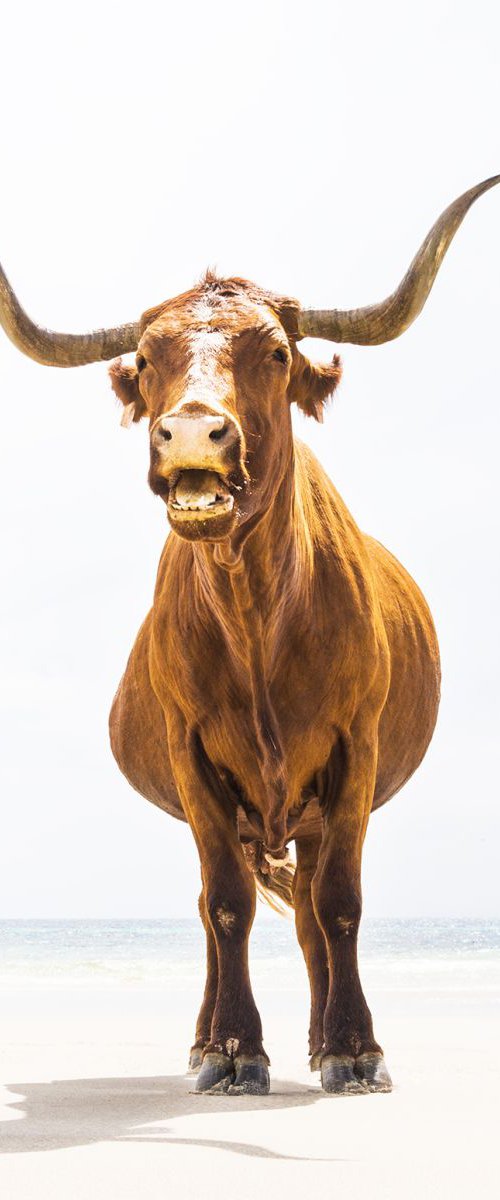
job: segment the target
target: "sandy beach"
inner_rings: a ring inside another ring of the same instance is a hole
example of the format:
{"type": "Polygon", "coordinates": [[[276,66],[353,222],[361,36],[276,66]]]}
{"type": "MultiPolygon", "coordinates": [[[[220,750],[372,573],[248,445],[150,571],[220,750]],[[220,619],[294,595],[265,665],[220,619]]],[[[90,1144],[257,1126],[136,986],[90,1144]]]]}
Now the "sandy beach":
{"type": "Polygon", "coordinates": [[[199,994],[198,985],[171,992],[158,988],[85,986],[6,988],[1,991],[0,1191],[8,1199],[126,1200],[143,1196],[155,1200],[174,1193],[177,1200],[275,1194],[295,1196],[345,1194],[351,1197],[460,1197],[491,1194],[497,1173],[498,1087],[500,1063],[500,1027],[497,984],[477,991],[371,988],[369,997],[395,1086],[392,1094],[341,1098],[324,1096],[306,1064],[307,995],[305,987],[257,993],[272,1065],[272,1089],[269,1098],[194,1096],[185,1068],[199,994]]]}

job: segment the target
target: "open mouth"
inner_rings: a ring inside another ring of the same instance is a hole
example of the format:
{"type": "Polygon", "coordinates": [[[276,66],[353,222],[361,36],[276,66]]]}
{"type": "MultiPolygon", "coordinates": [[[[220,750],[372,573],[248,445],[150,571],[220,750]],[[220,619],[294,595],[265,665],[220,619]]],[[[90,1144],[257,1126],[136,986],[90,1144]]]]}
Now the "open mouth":
{"type": "Polygon", "coordinates": [[[228,485],[219,474],[213,471],[197,469],[188,469],[174,472],[169,478],[168,510],[175,520],[201,520],[231,512],[234,506],[234,497],[228,485]]]}

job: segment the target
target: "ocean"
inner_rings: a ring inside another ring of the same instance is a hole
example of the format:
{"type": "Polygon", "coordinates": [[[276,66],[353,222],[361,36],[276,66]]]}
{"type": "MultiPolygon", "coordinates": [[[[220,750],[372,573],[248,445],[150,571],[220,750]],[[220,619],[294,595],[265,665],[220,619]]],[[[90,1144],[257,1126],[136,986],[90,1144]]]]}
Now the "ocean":
{"type": "MultiPolygon", "coordinates": [[[[180,992],[201,985],[204,967],[204,934],[198,919],[143,920],[0,920],[0,990],[145,988],[180,992]]],[[[465,996],[481,995],[481,1002],[496,1004],[500,995],[500,920],[400,919],[363,919],[360,940],[360,966],[363,983],[371,990],[436,994],[444,996],[459,991],[465,996]]],[[[307,979],[292,920],[260,916],[256,921],[251,936],[251,977],[259,992],[306,991],[307,979]]]]}

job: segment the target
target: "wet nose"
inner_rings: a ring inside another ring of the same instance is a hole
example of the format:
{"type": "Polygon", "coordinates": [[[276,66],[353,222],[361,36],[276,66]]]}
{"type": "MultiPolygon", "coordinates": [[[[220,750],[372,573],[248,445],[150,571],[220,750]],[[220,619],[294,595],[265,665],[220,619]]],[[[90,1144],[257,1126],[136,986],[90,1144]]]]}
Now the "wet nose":
{"type": "Polygon", "coordinates": [[[223,414],[206,414],[200,415],[174,414],[163,416],[157,423],[152,433],[152,443],[165,459],[178,459],[180,455],[187,465],[203,464],[219,455],[219,447],[229,447],[238,435],[233,422],[223,414]]]}

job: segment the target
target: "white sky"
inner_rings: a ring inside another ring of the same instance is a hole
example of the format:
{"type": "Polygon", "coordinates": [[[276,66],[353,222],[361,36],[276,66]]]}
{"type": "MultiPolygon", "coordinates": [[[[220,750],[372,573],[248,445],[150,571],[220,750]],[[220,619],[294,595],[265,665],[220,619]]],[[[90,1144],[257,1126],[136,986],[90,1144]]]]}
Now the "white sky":
{"type": "MultiPolygon", "coordinates": [[[[235,2],[132,3],[87,0],[84,6],[29,0],[2,17],[0,258],[25,307],[42,324],[74,331],[135,319],[143,309],[188,287],[211,264],[312,304],[346,307],[380,299],[399,281],[421,240],[442,209],[464,189],[499,170],[500,20],[496,0],[402,3],[235,2]]],[[[0,474],[1,567],[0,612],[3,833],[0,848],[0,916],[185,915],[195,913],[199,870],[190,832],[135,794],[120,775],[107,744],[107,711],[138,627],[149,605],[166,523],[164,508],[147,490],[147,430],[122,431],[104,365],[60,372],[32,364],[1,338],[0,371],[3,408],[0,474]]],[[[400,341],[377,349],[345,347],[343,388],[324,426],[296,422],[331,474],[359,523],[398,555],[428,595],[440,636],[445,681],[440,721],[431,750],[417,776],[370,824],[365,854],[365,912],[372,915],[498,915],[500,814],[498,778],[499,435],[500,188],[480,200],[455,239],[423,315],[400,341]]],[[[334,347],[316,342],[303,345],[314,357],[330,356],[334,347]]]]}

